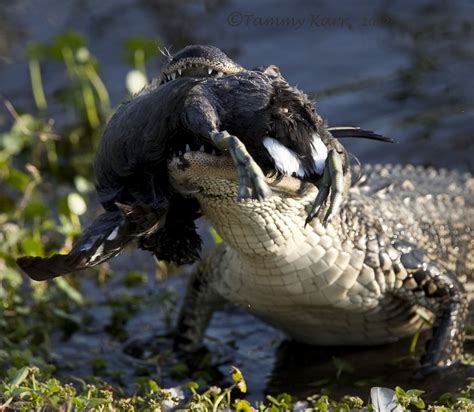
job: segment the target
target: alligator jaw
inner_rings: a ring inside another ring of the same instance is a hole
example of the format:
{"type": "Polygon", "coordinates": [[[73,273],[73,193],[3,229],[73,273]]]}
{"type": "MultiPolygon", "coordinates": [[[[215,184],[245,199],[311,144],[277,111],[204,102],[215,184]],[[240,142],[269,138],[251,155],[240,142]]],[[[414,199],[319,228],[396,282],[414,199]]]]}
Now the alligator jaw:
{"type": "MultiPolygon", "coordinates": [[[[227,187],[233,187],[234,191],[237,192],[239,179],[238,173],[233,159],[228,154],[217,156],[205,152],[191,151],[179,156],[173,157],[168,163],[168,168],[172,183],[176,190],[182,194],[194,197],[195,194],[200,193],[204,196],[206,191],[205,187],[218,186],[218,180],[224,180],[228,182],[227,187]],[[233,185],[228,186],[229,182],[233,185]]],[[[273,191],[287,197],[298,198],[310,191],[318,192],[314,185],[304,182],[299,179],[289,176],[278,177],[274,176],[266,176],[265,181],[273,191]]],[[[225,192],[221,194],[225,197],[225,192]]]]}

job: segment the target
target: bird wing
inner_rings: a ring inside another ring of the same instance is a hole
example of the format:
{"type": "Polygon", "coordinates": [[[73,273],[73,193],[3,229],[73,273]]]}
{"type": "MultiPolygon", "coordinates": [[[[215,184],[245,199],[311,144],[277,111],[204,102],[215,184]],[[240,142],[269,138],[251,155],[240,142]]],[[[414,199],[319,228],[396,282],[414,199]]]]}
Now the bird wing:
{"type": "Polygon", "coordinates": [[[156,208],[146,205],[129,205],[117,204],[118,210],[111,212],[106,212],[98,216],[84,231],[69,253],[65,254],[57,254],[47,257],[24,256],[17,259],[17,263],[24,272],[33,279],[39,281],[47,280],[52,278],[98,265],[122,252],[124,248],[134,240],[143,235],[154,232],[162,226],[167,210],[167,206],[156,208]]]}

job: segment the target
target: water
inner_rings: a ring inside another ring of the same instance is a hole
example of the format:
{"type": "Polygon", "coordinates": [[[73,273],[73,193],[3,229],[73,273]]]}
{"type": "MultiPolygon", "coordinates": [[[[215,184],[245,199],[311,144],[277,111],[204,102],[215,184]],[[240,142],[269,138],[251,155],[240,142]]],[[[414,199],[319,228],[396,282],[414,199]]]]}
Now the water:
{"type": "MultiPolygon", "coordinates": [[[[402,162],[473,171],[474,138],[472,124],[474,109],[474,83],[472,75],[474,64],[474,3],[469,1],[397,1],[345,3],[326,1],[206,1],[202,2],[85,0],[61,1],[18,0],[1,3],[0,12],[0,93],[19,107],[32,109],[32,102],[26,68],[20,52],[29,40],[47,41],[58,32],[75,28],[87,35],[91,49],[101,63],[100,71],[115,105],[125,94],[124,78],[128,68],[122,60],[122,39],[131,35],[157,37],[174,52],[187,44],[212,44],[221,48],[246,68],[275,63],[291,84],[296,85],[316,99],[318,109],[331,125],[357,125],[395,138],[399,143],[391,145],[369,141],[343,141],[362,163],[402,162]]],[[[375,348],[316,349],[286,343],[282,334],[235,308],[228,308],[215,316],[208,331],[207,344],[215,355],[214,362],[223,374],[231,363],[241,367],[248,381],[252,398],[260,398],[265,391],[286,391],[302,396],[329,385],[333,394],[358,393],[366,400],[370,384],[425,388],[431,397],[460,385],[473,369],[462,368],[450,377],[436,377],[421,383],[411,381],[412,366],[392,366],[387,362],[407,354],[408,341],[375,348]],[[346,361],[354,370],[335,380],[338,360],[346,361]]],[[[101,331],[110,321],[111,311],[105,300],[124,291],[121,278],[128,269],[141,270],[149,275],[149,282],[132,292],[151,297],[151,304],[138,308],[126,325],[127,336],[149,336],[156,333],[163,336],[157,349],[160,354],[170,350],[170,342],[156,290],[169,287],[176,288],[182,298],[185,282],[183,274],[174,275],[159,284],[155,279],[152,259],[136,254],[113,260],[114,277],[105,289],[97,287],[91,276],[85,276],[80,288],[94,303],[93,310],[85,309],[89,324],[63,343],[60,334],[54,338],[56,354],[64,376],[91,374],[90,357],[103,356],[118,369],[128,370],[122,378],[127,381],[139,363],[167,386],[176,384],[158,360],[139,361],[121,353],[122,343],[101,331]]],[[[46,89],[50,94],[63,80],[63,69],[51,63],[42,70],[46,89]]],[[[159,61],[148,64],[149,73],[158,73],[159,61]]],[[[0,120],[7,124],[7,116],[0,112],[0,120]]],[[[472,343],[466,348],[473,353],[472,343]]]]}

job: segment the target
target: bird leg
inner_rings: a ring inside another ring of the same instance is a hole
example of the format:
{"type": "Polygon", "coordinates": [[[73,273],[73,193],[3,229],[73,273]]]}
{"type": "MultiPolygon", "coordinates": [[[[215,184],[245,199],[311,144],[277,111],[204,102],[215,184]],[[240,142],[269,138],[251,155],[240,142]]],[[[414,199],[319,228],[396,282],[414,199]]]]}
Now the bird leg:
{"type": "Polygon", "coordinates": [[[230,135],[227,131],[222,132],[211,132],[210,137],[215,146],[220,150],[229,152],[235,164],[239,178],[238,201],[249,199],[256,199],[262,201],[271,195],[272,191],[266,182],[265,177],[260,167],[251,156],[244,145],[236,136],[230,135]]]}
{"type": "MultiPolygon", "coordinates": [[[[212,141],[219,150],[229,152],[235,164],[239,178],[238,200],[251,199],[263,200],[271,194],[271,190],[266,182],[265,177],[260,167],[251,156],[248,152],[244,144],[236,136],[230,135],[227,131],[221,132],[211,132],[210,135],[212,141]]],[[[305,224],[310,223],[319,213],[324,203],[329,199],[327,211],[322,221],[325,226],[339,210],[341,206],[346,186],[344,171],[344,163],[341,154],[335,149],[329,150],[324,169],[317,196],[307,217],[305,224]]]]}
{"type": "Polygon", "coordinates": [[[330,193],[329,206],[322,222],[325,227],[331,219],[339,210],[343,200],[343,194],[345,190],[345,179],[343,169],[343,161],[341,156],[335,149],[331,149],[328,153],[318,193],[310,211],[306,219],[305,224],[306,225],[312,221],[318,215],[321,210],[323,203],[328,199],[330,193]]]}

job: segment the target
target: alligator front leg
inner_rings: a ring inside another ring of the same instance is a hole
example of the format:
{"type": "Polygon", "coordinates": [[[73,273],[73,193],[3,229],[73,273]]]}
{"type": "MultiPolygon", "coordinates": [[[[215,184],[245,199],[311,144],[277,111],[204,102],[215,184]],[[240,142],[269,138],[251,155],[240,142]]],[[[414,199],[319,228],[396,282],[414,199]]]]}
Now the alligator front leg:
{"type": "Polygon", "coordinates": [[[462,353],[465,334],[464,329],[468,314],[468,300],[462,285],[458,281],[456,277],[444,269],[441,265],[431,262],[423,252],[406,242],[398,242],[394,246],[402,252],[399,263],[395,263],[394,267],[397,277],[405,273],[401,286],[394,291],[395,295],[414,304],[425,307],[434,313],[435,319],[432,338],[427,342],[426,352],[422,357],[419,373],[422,377],[439,369],[450,366],[459,360],[462,353]]]}
{"type": "Polygon", "coordinates": [[[178,320],[175,333],[174,347],[178,350],[184,352],[194,352],[201,348],[205,331],[211,319],[214,312],[226,302],[220,295],[216,293],[213,287],[214,277],[209,257],[201,262],[189,279],[185,299],[178,320]]]}
{"type": "Polygon", "coordinates": [[[244,144],[235,136],[231,135],[224,130],[223,132],[211,132],[210,137],[216,147],[221,150],[229,152],[235,164],[239,178],[239,183],[238,200],[251,199],[263,200],[272,194],[271,190],[267,184],[263,173],[261,169],[248,152],[244,144]]]}

